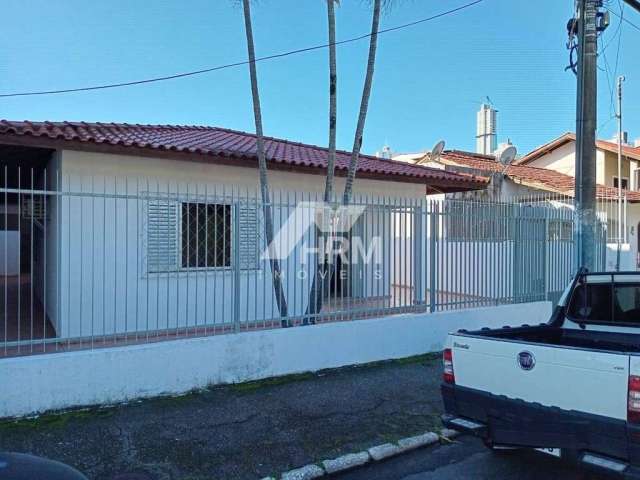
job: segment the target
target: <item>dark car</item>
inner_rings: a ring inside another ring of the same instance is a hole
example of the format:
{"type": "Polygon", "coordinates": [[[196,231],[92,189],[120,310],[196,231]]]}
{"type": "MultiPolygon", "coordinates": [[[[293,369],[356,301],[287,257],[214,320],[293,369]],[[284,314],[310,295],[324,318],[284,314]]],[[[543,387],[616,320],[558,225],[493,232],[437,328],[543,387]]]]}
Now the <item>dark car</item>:
{"type": "Polygon", "coordinates": [[[4,453],[0,452],[0,480],[89,480],[85,476],[76,470],[62,463],[31,455],[18,453],[4,453]]]}

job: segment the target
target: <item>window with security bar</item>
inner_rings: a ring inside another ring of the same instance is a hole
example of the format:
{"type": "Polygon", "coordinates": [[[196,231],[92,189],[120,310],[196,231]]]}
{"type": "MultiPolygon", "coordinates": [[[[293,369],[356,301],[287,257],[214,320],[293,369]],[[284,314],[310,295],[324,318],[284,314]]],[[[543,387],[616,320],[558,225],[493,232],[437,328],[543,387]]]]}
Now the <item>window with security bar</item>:
{"type": "Polygon", "coordinates": [[[446,236],[450,241],[475,241],[479,240],[494,241],[505,241],[513,238],[514,216],[508,205],[491,204],[479,202],[477,203],[452,200],[445,202],[443,210],[446,236]]]}
{"type": "Polygon", "coordinates": [[[231,205],[226,204],[182,203],[181,230],[181,268],[222,268],[231,266],[232,238],[232,224],[231,205]]]}
{"type": "Polygon", "coordinates": [[[548,223],[548,240],[569,241],[573,241],[573,222],[570,220],[565,220],[551,219],[548,223]]]}
{"type": "Polygon", "coordinates": [[[233,246],[237,243],[239,256],[239,268],[243,270],[255,270],[260,268],[260,257],[262,241],[260,234],[260,218],[258,206],[255,201],[240,202],[235,209],[232,203],[210,202],[186,202],[170,198],[152,198],[146,205],[147,212],[146,223],[146,264],[148,273],[157,273],[188,269],[221,269],[233,267],[233,246]],[[233,218],[235,210],[239,215],[239,232],[235,232],[233,218]]]}

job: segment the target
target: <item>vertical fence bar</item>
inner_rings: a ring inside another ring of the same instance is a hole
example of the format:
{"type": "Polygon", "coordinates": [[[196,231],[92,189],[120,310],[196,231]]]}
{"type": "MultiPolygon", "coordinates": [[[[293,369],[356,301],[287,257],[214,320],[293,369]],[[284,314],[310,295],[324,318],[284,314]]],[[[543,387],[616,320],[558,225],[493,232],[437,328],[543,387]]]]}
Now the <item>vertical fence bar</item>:
{"type": "MultiPolygon", "coordinates": [[[[44,353],[46,351],[47,339],[47,300],[48,296],[47,283],[47,277],[48,273],[47,271],[48,261],[47,256],[48,252],[47,239],[47,225],[48,221],[47,208],[48,198],[47,193],[42,193],[43,213],[42,223],[43,233],[43,288],[42,292],[43,308],[43,343],[42,348],[44,353]]],[[[45,166],[43,174],[43,191],[48,193],[47,169],[45,166]]]]}
{"type": "Polygon", "coordinates": [[[106,225],[106,206],[107,202],[106,181],[106,174],[103,178],[102,213],[102,265],[101,263],[102,271],[102,279],[101,286],[102,294],[101,299],[102,321],[102,326],[101,333],[102,331],[103,346],[106,342],[107,335],[106,322],[106,292],[105,294],[106,286],[106,238],[107,234],[106,225]]]}
{"type": "Polygon", "coordinates": [[[95,249],[95,195],[96,194],[95,187],[95,178],[92,172],[91,179],[91,255],[90,253],[91,261],[91,305],[91,349],[94,348],[95,324],[95,302],[94,304],[95,296],[95,258],[96,254],[95,249]]]}
{"type": "Polygon", "coordinates": [[[34,282],[36,282],[34,268],[34,212],[35,208],[34,197],[34,170],[32,166],[30,169],[30,226],[29,225],[30,233],[29,244],[30,250],[29,258],[30,270],[30,280],[29,284],[30,302],[29,306],[30,312],[30,332],[29,336],[30,348],[31,353],[33,353],[34,327],[34,282]]]}
{"type": "MultiPolygon", "coordinates": [[[[56,234],[58,238],[56,242],[56,315],[57,319],[56,324],[56,335],[59,335],[62,330],[62,257],[62,175],[58,158],[56,164],[56,234]]],[[[57,341],[55,350],[58,351],[59,343],[61,342],[57,341]]]]}
{"type": "MultiPolygon", "coordinates": [[[[208,286],[208,279],[212,266],[209,259],[210,255],[209,246],[209,239],[210,235],[209,222],[210,217],[209,210],[211,203],[209,197],[209,183],[205,182],[204,202],[206,206],[207,212],[205,216],[205,264],[204,287],[204,335],[206,336],[208,332],[208,325],[209,321],[208,314],[208,305],[209,301],[208,286]]],[[[214,202],[212,211],[215,223],[215,220],[217,211],[217,207],[214,202]]],[[[213,246],[215,249],[215,237],[214,240],[213,246]]]]}
{"type": "Polygon", "coordinates": [[[233,315],[234,331],[239,333],[240,329],[240,266],[240,208],[239,201],[233,198],[233,191],[232,194],[233,206],[232,219],[233,225],[231,237],[232,238],[233,262],[232,260],[234,277],[233,286],[233,315]]]}
{"type": "MultiPolygon", "coordinates": [[[[142,243],[140,236],[140,180],[138,175],[136,175],[136,184],[134,198],[134,206],[136,211],[135,220],[136,227],[135,230],[136,234],[135,235],[136,263],[135,273],[133,277],[135,282],[135,321],[136,339],[138,338],[139,328],[139,308],[140,298],[139,294],[140,274],[140,251],[142,243]]],[[[148,336],[149,328],[147,324],[145,332],[146,336],[146,341],[148,341],[148,336]]],[[[158,323],[156,318],[156,320],[156,330],[158,323]]],[[[159,311],[157,316],[159,316],[159,311]]]]}
{"type": "MultiPolygon", "coordinates": [[[[5,268],[4,275],[4,355],[7,356],[8,346],[8,296],[9,292],[8,285],[8,236],[5,232],[4,251],[4,264],[5,268]]],[[[4,221],[5,231],[8,232],[8,167],[5,163],[4,168],[4,221]]]]}
{"type": "MultiPolygon", "coordinates": [[[[149,250],[150,240],[152,234],[151,227],[149,223],[150,213],[150,198],[151,194],[149,186],[149,178],[145,178],[145,192],[143,197],[142,206],[146,228],[145,232],[143,228],[144,239],[139,239],[140,245],[146,245],[149,250]]],[[[140,278],[144,279],[145,296],[144,300],[145,306],[145,311],[146,341],[149,342],[149,309],[150,305],[149,298],[149,294],[151,275],[149,261],[149,254],[147,250],[146,255],[146,260],[143,264],[143,272],[139,272],[140,278]]],[[[160,323],[160,316],[158,311],[156,317],[156,337],[159,337],[161,332],[160,323]]],[[[159,185],[157,182],[156,189],[159,190],[159,185]]],[[[169,296],[167,291],[167,301],[169,296]]],[[[168,308],[167,310],[167,320],[168,318],[168,308]]],[[[159,197],[159,191],[158,193],[156,197],[159,197]]]]}
{"type": "MultiPolygon", "coordinates": [[[[22,310],[21,306],[22,300],[21,292],[22,268],[22,224],[21,220],[22,214],[22,196],[21,198],[22,191],[21,168],[19,164],[18,169],[18,200],[17,204],[18,220],[18,271],[17,294],[17,340],[20,342],[21,338],[22,310]]],[[[20,343],[18,345],[18,353],[20,353],[21,347],[20,343]]]]}
{"type": "Polygon", "coordinates": [[[117,195],[118,193],[117,176],[114,176],[114,184],[113,201],[114,213],[113,217],[114,233],[113,264],[114,262],[113,287],[114,294],[113,303],[113,327],[114,341],[117,340],[118,329],[117,325],[118,319],[117,309],[118,287],[117,275],[118,269],[118,252],[117,248],[118,242],[118,210],[117,195]]]}
{"type": "MultiPolygon", "coordinates": [[[[192,207],[195,207],[197,216],[198,204],[193,202],[190,192],[190,183],[186,182],[186,188],[185,199],[187,224],[186,225],[187,234],[186,245],[186,265],[182,262],[185,269],[184,273],[186,286],[185,299],[185,323],[184,334],[187,335],[189,326],[189,320],[190,288],[190,274],[192,270],[191,253],[191,241],[192,207]]],[[[196,235],[196,243],[197,241],[197,233],[196,235]]],[[[196,254],[197,252],[197,245],[196,247],[196,254]]]]}
{"type": "Polygon", "coordinates": [[[437,275],[437,235],[438,209],[436,203],[432,201],[430,207],[430,216],[429,225],[430,229],[429,246],[429,298],[430,312],[433,313],[436,311],[436,304],[437,300],[436,295],[437,287],[436,283],[437,275]]]}

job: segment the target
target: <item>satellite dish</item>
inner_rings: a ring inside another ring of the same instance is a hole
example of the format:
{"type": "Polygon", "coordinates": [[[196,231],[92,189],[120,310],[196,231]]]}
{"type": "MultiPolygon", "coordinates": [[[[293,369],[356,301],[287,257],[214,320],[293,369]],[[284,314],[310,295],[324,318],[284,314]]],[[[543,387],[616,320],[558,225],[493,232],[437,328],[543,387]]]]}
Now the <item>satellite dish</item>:
{"type": "Polygon", "coordinates": [[[438,161],[443,151],[445,146],[445,141],[443,140],[439,140],[433,148],[429,157],[430,161],[438,161]]]}
{"type": "Polygon", "coordinates": [[[438,161],[444,149],[445,145],[445,141],[441,140],[435,145],[430,153],[423,156],[415,163],[420,165],[428,161],[438,161]]]}
{"type": "Polygon", "coordinates": [[[515,146],[511,145],[507,145],[499,148],[495,153],[496,160],[500,163],[506,167],[512,163],[516,156],[517,150],[515,146]]]}

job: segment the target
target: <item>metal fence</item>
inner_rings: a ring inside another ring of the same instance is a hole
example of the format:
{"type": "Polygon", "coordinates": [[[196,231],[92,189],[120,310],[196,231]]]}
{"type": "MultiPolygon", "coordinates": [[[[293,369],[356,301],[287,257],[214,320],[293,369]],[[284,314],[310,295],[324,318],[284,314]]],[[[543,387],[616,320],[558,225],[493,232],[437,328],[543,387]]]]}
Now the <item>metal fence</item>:
{"type": "MultiPolygon", "coordinates": [[[[614,244],[618,242],[625,244],[629,242],[630,232],[633,223],[630,218],[629,205],[626,193],[623,193],[619,204],[617,198],[598,198],[596,205],[597,216],[602,225],[606,230],[606,243],[614,244]]],[[[564,206],[573,210],[575,199],[571,196],[560,193],[539,191],[531,194],[513,197],[512,201],[522,204],[550,206],[556,208],[561,208],[564,206]]]]}
{"type": "Polygon", "coordinates": [[[556,298],[573,272],[572,210],[545,205],[484,203],[464,201],[390,198],[356,195],[348,210],[321,203],[322,195],[294,192],[273,192],[270,205],[276,236],[272,249],[279,259],[281,298],[276,298],[272,265],[264,235],[264,207],[257,192],[228,187],[153,182],[146,179],[63,176],[31,171],[21,175],[17,185],[11,186],[6,171],[0,192],[1,224],[0,264],[0,357],[131,344],[325,322],[357,320],[403,312],[426,312],[556,298]],[[286,316],[282,316],[278,305],[287,304],[286,316]]]}

